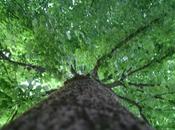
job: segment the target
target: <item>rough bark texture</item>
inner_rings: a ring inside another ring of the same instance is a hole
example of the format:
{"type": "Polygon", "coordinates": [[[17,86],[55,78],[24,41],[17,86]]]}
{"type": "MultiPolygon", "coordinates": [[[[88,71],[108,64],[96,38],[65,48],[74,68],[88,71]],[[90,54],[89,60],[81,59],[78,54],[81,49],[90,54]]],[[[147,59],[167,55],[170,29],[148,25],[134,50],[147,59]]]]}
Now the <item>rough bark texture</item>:
{"type": "Polygon", "coordinates": [[[63,88],[49,96],[49,98],[41,103],[37,106],[31,109],[20,117],[2,129],[3,130],[153,130],[145,123],[134,116],[119,104],[116,97],[112,92],[96,81],[90,78],[86,77],[77,77],[73,79],[66,82],[63,88]]]}

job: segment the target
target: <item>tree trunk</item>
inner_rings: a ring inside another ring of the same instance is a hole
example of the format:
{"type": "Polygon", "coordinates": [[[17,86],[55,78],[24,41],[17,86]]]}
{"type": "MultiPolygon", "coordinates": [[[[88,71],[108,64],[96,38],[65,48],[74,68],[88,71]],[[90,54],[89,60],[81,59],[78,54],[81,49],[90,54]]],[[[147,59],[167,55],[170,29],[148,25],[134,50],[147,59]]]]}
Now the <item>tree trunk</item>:
{"type": "Polygon", "coordinates": [[[84,76],[78,76],[66,82],[64,86],[59,90],[51,95],[45,100],[39,104],[35,107],[31,109],[2,129],[3,130],[153,130],[146,123],[142,121],[137,118],[127,110],[121,106],[117,100],[117,98],[114,93],[108,89],[98,82],[88,77],[84,76]]]}

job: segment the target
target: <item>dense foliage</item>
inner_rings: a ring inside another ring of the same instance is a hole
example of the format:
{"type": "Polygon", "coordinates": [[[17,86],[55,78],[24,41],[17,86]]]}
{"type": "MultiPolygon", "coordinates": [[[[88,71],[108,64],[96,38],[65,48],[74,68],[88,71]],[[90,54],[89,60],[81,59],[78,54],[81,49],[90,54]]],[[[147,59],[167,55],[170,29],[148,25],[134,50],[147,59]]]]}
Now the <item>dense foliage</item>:
{"type": "Polygon", "coordinates": [[[0,94],[0,126],[12,120],[26,110],[32,105],[46,97],[51,90],[60,87],[64,81],[73,76],[73,70],[80,74],[92,74],[105,84],[112,88],[115,93],[120,97],[122,103],[127,106],[130,110],[159,130],[174,130],[175,112],[175,59],[175,0],[64,0],[1,0],[0,3],[0,94]]]}

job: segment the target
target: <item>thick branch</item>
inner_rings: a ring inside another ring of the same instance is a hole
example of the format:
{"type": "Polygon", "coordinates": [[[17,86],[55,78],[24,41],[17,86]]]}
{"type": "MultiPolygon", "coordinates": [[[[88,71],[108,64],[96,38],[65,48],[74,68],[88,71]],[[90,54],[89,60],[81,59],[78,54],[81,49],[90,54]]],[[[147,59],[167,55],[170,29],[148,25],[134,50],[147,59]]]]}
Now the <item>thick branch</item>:
{"type": "Polygon", "coordinates": [[[131,33],[123,39],[115,46],[114,45],[114,49],[113,47],[112,50],[98,59],[93,70],[92,75],[94,77],[98,77],[97,74],[99,68],[105,59],[106,61],[106,58],[111,58],[114,52],[118,49],[125,45],[131,40],[135,37],[139,35],[141,33],[142,33],[152,25],[155,23],[159,22],[161,18],[162,17],[157,18],[154,19],[150,22],[144,26],[142,26],[137,29],[135,29],[137,30],[131,33]]]}
{"type": "Polygon", "coordinates": [[[31,64],[24,63],[12,60],[8,57],[1,51],[0,52],[0,60],[3,59],[1,60],[7,61],[12,64],[14,65],[21,66],[29,70],[31,70],[31,69],[36,71],[40,73],[42,73],[46,71],[46,68],[39,66],[31,64]]]}

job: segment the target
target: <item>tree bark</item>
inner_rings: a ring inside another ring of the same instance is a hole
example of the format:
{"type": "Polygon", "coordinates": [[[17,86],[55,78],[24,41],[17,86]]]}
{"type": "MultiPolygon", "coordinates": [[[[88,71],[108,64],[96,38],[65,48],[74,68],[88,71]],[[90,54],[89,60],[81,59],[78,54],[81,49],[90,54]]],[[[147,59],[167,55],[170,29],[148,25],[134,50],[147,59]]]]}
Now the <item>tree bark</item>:
{"type": "Polygon", "coordinates": [[[126,109],[120,105],[115,94],[103,85],[96,81],[88,77],[84,76],[79,76],[69,80],[68,80],[62,88],[52,94],[45,100],[33,108],[28,111],[5,127],[1,130],[154,130],[148,126],[145,122],[138,119],[126,109]]]}

